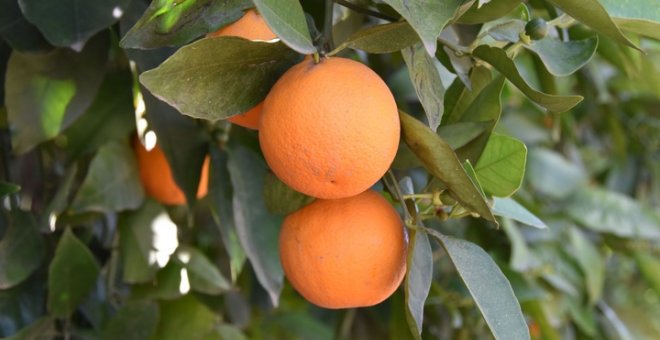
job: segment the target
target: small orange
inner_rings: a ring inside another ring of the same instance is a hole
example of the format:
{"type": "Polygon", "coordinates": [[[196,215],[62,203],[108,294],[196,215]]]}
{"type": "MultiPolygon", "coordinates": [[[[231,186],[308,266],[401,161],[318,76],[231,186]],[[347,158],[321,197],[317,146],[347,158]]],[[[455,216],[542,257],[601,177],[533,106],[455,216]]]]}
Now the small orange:
{"type": "MultiPolygon", "coordinates": [[[[255,10],[250,10],[240,19],[233,23],[207,35],[208,37],[223,36],[236,36],[251,40],[262,40],[266,41],[276,39],[277,37],[268,26],[262,16],[258,14],[255,10]]],[[[233,116],[227,119],[233,123],[248,128],[258,130],[262,108],[262,102],[244,113],[233,116]]]]}
{"type": "Polygon", "coordinates": [[[334,200],[317,200],[286,217],[283,224],[279,240],[281,262],[287,279],[298,292],[310,302],[322,307],[334,309],[372,306],[381,302],[390,296],[400,284],[405,274],[407,241],[403,224],[396,210],[377,192],[369,190],[356,196],[334,200]]]}
{"type": "Polygon", "coordinates": [[[322,60],[317,64],[311,58],[307,58],[287,71],[275,84],[265,99],[259,137],[261,149],[269,166],[280,179],[295,190],[317,198],[330,199],[349,197],[365,191],[382,177],[393,161],[399,144],[400,128],[397,107],[392,93],[380,77],[365,65],[349,59],[334,57],[322,60]]]}
{"type": "MultiPolygon", "coordinates": [[[[137,138],[135,138],[134,147],[139,169],[140,179],[147,194],[161,203],[171,205],[181,205],[186,203],[185,196],[174,180],[171,170],[164,153],[161,148],[157,145],[152,149],[148,151],[137,138]]],[[[197,195],[197,199],[203,197],[207,194],[208,186],[209,159],[207,156],[203,163],[197,195]]]]}

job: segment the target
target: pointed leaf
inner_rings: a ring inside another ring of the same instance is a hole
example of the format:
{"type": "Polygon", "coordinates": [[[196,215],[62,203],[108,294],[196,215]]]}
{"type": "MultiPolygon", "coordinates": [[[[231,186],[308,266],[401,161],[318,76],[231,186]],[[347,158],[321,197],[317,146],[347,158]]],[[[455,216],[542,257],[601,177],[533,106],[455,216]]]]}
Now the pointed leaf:
{"type": "Polygon", "coordinates": [[[311,202],[313,198],[298,192],[288,186],[273,174],[269,171],[265,178],[264,197],[266,206],[269,212],[276,214],[286,215],[305,206],[311,202]]]}
{"type": "Polygon", "coordinates": [[[514,63],[506,54],[502,49],[491,47],[486,45],[482,45],[473,50],[473,55],[489,63],[499,71],[529,98],[549,111],[554,112],[564,112],[569,110],[582,101],[583,97],[579,96],[569,96],[551,95],[540,92],[530,87],[521,76],[514,63]]]}
{"type": "Polygon", "coordinates": [[[10,214],[9,227],[0,241],[0,289],[8,289],[22,282],[38,268],[42,261],[45,255],[45,243],[37,228],[34,218],[29,212],[18,210],[12,210],[10,214]]]}
{"type": "Polygon", "coordinates": [[[475,171],[479,180],[486,192],[496,196],[507,197],[516,192],[522,183],[525,170],[527,150],[525,144],[514,138],[508,136],[492,133],[478,162],[475,167],[475,171]]]}
{"type": "Polygon", "coordinates": [[[195,248],[188,246],[184,246],[178,248],[175,258],[187,271],[188,278],[192,289],[206,294],[218,294],[231,288],[231,286],[227,279],[222,275],[217,266],[210,261],[202,252],[195,248]]]}
{"type": "Polygon", "coordinates": [[[465,24],[476,24],[488,22],[502,17],[521,4],[519,0],[493,0],[481,6],[476,1],[457,21],[458,23],[465,24]]]}
{"type": "Polygon", "coordinates": [[[146,340],[151,339],[158,323],[159,313],[158,305],[154,301],[144,300],[146,301],[129,302],[117,311],[117,312],[104,328],[102,338],[104,340],[120,339],[127,340],[146,340]]]}
{"type": "Polygon", "coordinates": [[[430,290],[433,276],[433,255],[428,236],[424,231],[410,231],[410,240],[408,248],[407,271],[405,281],[406,318],[413,334],[417,339],[421,338],[424,313],[424,306],[430,290]]]}
{"type": "Polygon", "coordinates": [[[523,206],[511,198],[493,197],[493,201],[492,210],[494,215],[509,218],[536,228],[542,229],[546,229],[547,225],[535,215],[530,212],[523,206]]]}
{"type": "Polygon", "coordinates": [[[605,281],[605,263],[602,256],[594,244],[577,228],[572,228],[570,232],[570,239],[573,250],[572,254],[585,276],[585,280],[586,290],[591,306],[601,299],[602,294],[605,281]]]}
{"type": "Polygon", "coordinates": [[[504,217],[501,224],[511,244],[511,253],[509,263],[512,269],[518,272],[526,272],[537,267],[542,264],[535,254],[531,252],[523,235],[518,226],[509,219],[504,217]]]}
{"type": "Polygon", "coordinates": [[[139,81],[157,97],[174,107],[182,113],[192,117],[213,120],[221,119],[245,112],[264,100],[270,88],[283,72],[299,59],[299,55],[280,43],[255,42],[235,37],[216,37],[208,39],[203,39],[183,47],[158,67],[143,73],[139,81]]]}
{"type": "Polygon", "coordinates": [[[419,43],[411,47],[402,50],[402,54],[409,71],[410,78],[419,99],[424,109],[431,130],[435,131],[439,125],[444,111],[444,94],[445,90],[441,81],[439,72],[436,66],[437,61],[426,53],[422,44],[419,43]]]}
{"type": "Polygon", "coordinates": [[[20,186],[16,184],[3,181],[0,181],[0,198],[3,198],[7,196],[17,192],[21,190],[20,186]]]}
{"type": "Polygon", "coordinates": [[[299,1],[295,0],[253,0],[259,12],[264,18],[275,34],[287,45],[292,49],[302,54],[311,54],[317,52],[313,44],[309,31],[304,13],[299,1]]]}
{"type": "Polygon", "coordinates": [[[573,73],[585,65],[592,58],[596,51],[598,44],[598,37],[581,40],[571,40],[565,42],[552,37],[546,37],[546,38],[536,41],[526,47],[537,53],[549,72],[553,75],[558,76],[566,76],[573,73]]]}
{"type": "Polygon", "coordinates": [[[419,41],[419,37],[407,22],[392,23],[368,27],[354,33],[343,43],[332,52],[335,53],[348,47],[349,48],[362,50],[368,53],[380,54],[381,53],[391,53],[396,52],[413,45],[419,41]]]}
{"type": "Polygon", "coordinates": [[[448,143],[453,150],[458,149],[466,145],[480,136],[490,128],[493,124],[492,122],[487,121],[483,122],[462,122],[443,125],[439,127],[437,132],[440,137],[448,143]]]}
{"type": "Polygon", "coordinates": [[[660,10],[654,0],[636,1],[633,7],[627,2],[616,0],[601,0],[600,2],[606,9],[609,14],[620,29],[630,32],[660,40],[660,10]]]}
{"type": "Polygon", "coordinates": [[[152,339],[168,340],[191,339],[197,339],[209,334],[220,321],[220,317],[215,314],[191,295],[187,295],[176,300],[160,302],[160,315],[156,334],[152,339]]]}

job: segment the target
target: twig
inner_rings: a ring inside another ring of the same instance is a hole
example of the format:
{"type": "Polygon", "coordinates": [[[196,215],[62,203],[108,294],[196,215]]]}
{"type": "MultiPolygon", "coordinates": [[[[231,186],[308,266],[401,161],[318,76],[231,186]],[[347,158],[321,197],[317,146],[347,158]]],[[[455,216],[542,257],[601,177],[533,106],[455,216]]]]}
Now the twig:
{"type": "Polygon", "coordinates": [[[398,21],[398,18],[392,16],[368,9],[344,0],[335,0],[334,2],[340,5],[350,9],[359,13],[360,13],[381,19],[392,22],[398,21]]]}
{"type": "Polygon", "coordinates": [[[321,49],[325,53],[333,50],[334,46],[333,37],[333,7],[334,3],[333,0],[325,0],[325,13],[324,24],[321,49]]]}

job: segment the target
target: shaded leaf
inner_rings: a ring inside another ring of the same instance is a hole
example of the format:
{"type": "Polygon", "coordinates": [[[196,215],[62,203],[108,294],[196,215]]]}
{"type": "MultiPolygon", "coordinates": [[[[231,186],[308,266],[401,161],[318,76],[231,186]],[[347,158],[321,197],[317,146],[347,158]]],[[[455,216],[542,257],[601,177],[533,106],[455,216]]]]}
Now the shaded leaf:
{"type": "Polygon", "coordinates": [[[9,227],[0,241],[0,289],[8,289],[22,282],[37,269],[43,260],[45,253],[45,243],[42,237],[38,231],[36,223],[32,215],[28,212],[13,209],[10,213],[9,227]]]}
{"type": "Polygon", "coordinates": [[[241,330],[229,324],[223,324],[215,327],[215,332],[219,335],[221,339],[234,340],[247,340],[247,338],[241,331],[241,330]]]}
{"type": "Polygon", "coordinates": [[[473,50],[473,55],[489,63],[499,71],[529,98],[549,111],[554,112],[564,112],[569,110],[582,101],[583,97],[579,96],[566,96],[545,94],[530,87],[521,76],[514,63],[506,54],[502,49],[491,47],[486,45],[482,45],[473,50]]]}
{"type": "Polygon", "coordinates": [[[252,2],[248,0],[227,0],[223,1],[205,0],[179,2],[172,0],[154,0],[144,12],[140,18],[125,35],[119,45],[124,48],[150,49],[168,46],[181,46],[207,33],[215,31],[224,26],[237,20],[243,15],[243,11],[253,6],[252,2]]]}
{"type": "Polygon", "coordinates": [[[520,0],[495,0],[479,6],[479,2],[474,2],[472,6],[462,15],[458,18],[457,22],[463,24],[475,24],[488,22],[502,17],[520,5],[520,0]]]}
{"type": "Polygon", "coordinates": [[[167,265],[158,271],[153,281],[146,283],[132,286],[131,294],[138,299],[154,299],[169,300],[176,299],[189,293],[191,288],[187,270],[183,266],[179,261],[172,260],[167,263],[167,265]]]}
{"type": "Polygon", "coordinates": [[[443,116],[443,125],[446,123],[454,123],[460,121],[463,115],[473,103],[477,97],[487,85],[491,83],[493,78],[489,69],[483,66],[476,66],[471,69],[470,80],[471,88],[467,88],[461,81],[455,80],[453,84],[448,88],[445,97],[445,112],[443,116]]]}
{"type": "Polygon", "coordinates": [[[140,80],[155,96],[171,105],[182,113],[192,117],[213,120],[221,119],[245,112],[259,103],[264,99],[270,88],[283,72],[299,59],[299,55],[280,43],[255,42],[236,37],[215,37],[200,40],[181,48],[158,67],[141,74],[140,80]]]}
{"type": "Polygon", "coordinates": [[[53,48],[46,40],[41,32],[25,18],[19,6],[18,0],[0,0],[0,37],[4,39],[10,47],[18,51],[24,52],[33,51],[44,51],[53,48]]]}
{"type": "Polygon", "coordinates": [[[638,1],[632,5],[626,1],[612,0],[601,0],[600,2],[606,9],[609,14],[620,29],[630,32],[660,40],[660,10],[654,0],[638,1]]]}
{"type": "Polygon", "coordinates": [[[540,148],[534,148],[529,151],[527,178],[532,186],[534,188],[543,194],[556,198],[565,198],[587,181],[586,175],[583,169],[567,160],[561,155],[551,150],[540,148]]]}
{"type": "Polygon", "coordinates": [[[403,136],[406,143],[422,161],[429,172],[445,183],[452,193],[453,196],[466,208],[477,213],[486,219],[496,222],[485,200],[466,173],[457,157],[454,153],[450,146],[431,130],[413,117],[401,111],[399,115],[401,120],[403,136]]]}
{"type": "Polygon", "coordinates": [[[299,53],[304,54],[311,54],[317,52],[313,44],[309,31],[304,13],[299,1],[295,0],[253,0],[256,7],[274,33],[288,46],[299,53]]]}
{"type": "Polygon", "coordinates": [[[283,182],[272,173],[268,172],[265,179],[264,194],[264,198],[267,209],[270,213],[285,215],[299,209],[313,201],[314,198],[298,192],[291,188],[283,182]]]}
{"type": "Polygon", "coordinates": [[[17,192],[22,188],[18,185],[13,183],[2,181],[0,181],[0,198],[3,198],[7,196],[17,192]]]}
{"type": "Polygon", "coordinates": [[[77,239],[70,228],[67,228],[59,241],[52,261],[49,267],[48,290],[49,290],[48,301],[48,308],[51,315],[59,317],[69,317],[84,300],[94,287],[100,270],[99,266],[94,256],[84,243],[77,239]]]}
{"type": "Polygon", "coordinates": [[[605,265],[603,257],[589,239],[577,228],[570,229],[570,239],[573,250],[572,254],[585,276],[585,282],[587,294],[589,298],[589,302],[593,305],[601,298],[605,281],[605,265]]]}
{"type": "Polygon", "coordinates": [[[487,30],[488,34],[494,39],[499,41],[503,41],[517,43],[520,39],[520,33],[524,31],[525,21],[514,19],[512,20],[506,21],[495,25],[487,30]]]}
{"type": "Polygon", "coordinates": [[[651,288],[658,294],[660,294],[660,260],[656,256],[640,252],[638,251],[634,253],[634,257],[637,264],[642,275],[648,283],[651,288]]]}
{"type": "Polygon", "coordinates": [[[450,147],[454,150],[458,149],[466,145],[480,136],[490,128],[494,124],[491,122],[485,121],[483,122],[461,122],[450,124],[441,125],[438,129],[437,134],[450,145],[450,147]]]}
{"type": "Polygon", "coordinates": [[[407,272],[404,284],[405,286],[406,317],[412,333],[416,338],[421,339],[422,328],[424,315],[424,306],[430,290],[433,277],[433,255],[428,236],[423,230],[417,231],[410,231],[410,241],[408,247],[407,272]]]}
{"type": "Polygon", "coordinates": [[[533,227],[541,229],[546,229],[547,227],[545,223],[512,198],[493,197],[493,204],[491,208],[494,215],[509,218],[533,227]]]}
{"type": "Polygon", "coordinates": [[[50,317],[42,317],[13,335],[2,339],[7,340],[29,340],[48,339],[55,338],[57,334],[54,319],[50,317]]]}
{"type": "Polygon", "coordinates": [[[371,26],[358,31],[354,33],[334,51],[340,51],[345,48],[350,48],[362,50],[368,53],[391,53],[396,52],[413,45],[419,41],[419,37],[408,23],[404,22],[396,22],[387,24],[371,26]]]}
{"type": "Polygon", "coordinates": [[[146,340],[151,339],[158,323],[159,313],[158,305],[152,301],[143,301],[129,302],[117,311],[117,312],[104,328],[102,336],[102,339],[146,340]]]}
{"type": "Polygon", "coordinates": [[[191,288],[196,291],[208,294],[218,294],[231,288],[231,284],[222,274],[216,265],[209,260],[206,255],[197,249],[190,246],[181,246],[177,251],[175,257],[180,264],[186,269],[191,288]]]}
{"type": "Polygon", "coordinates": [[[446,251],[481,312],[493,335],[497,339],[530,339],[529,331],[520,307],[509,282],[490,256],[479,246],[470,242],[446,236],[432,229],[426,229],[430,235],[435,237],[446,251]]]}
{"type": "Polygon", "coordinates": [[[552,37],[547,37],[543,39],[535,41],[526,47],[538,54],[541,60],[552,75],[559,76],[566,76],[573,73],[585,65],[592,58],[596,51],[598,44],[598,37],[581,40],[571,40],[565,42],[552,37]]]}
{"type": "Polygon", "coordinates": [[[490,137],[482,154],[478,162],[475,167],[476,174],[485,191],[486,192],[496,196],[507,197],[516,192],[522,183],[525,169],[527,150],[525,144],[514,138],[504,135],[493,133],[490,137]]]}
{"type": "Polygon", "coordinates": [[[537,257],[530,250],[523,235],[517,225],[507,218],[503,218],[501,224],[511,244],[511,255],[509,260],[509,264],[514,271],[521,272],[525,272],[537,267],[542,264],[537,257]]]}
{"type": "Polygon", "coordinates": [[[220,318],[191,295],[187,295],[176,300],[160,302],[160,316],[156,333],[153,339],[169,340],[188,339],[196,339],[209,334],[213,331],[215,325],[219,323],[220,318]]]}
{"type": "Polygon", "coordinates": [[[439,72],[436,65],[437,61],[425,52],[422,44],[418,43],[411,47],[406,48],[402,50],[402,55],[409,70],[410,78],[419,99],[424,109],[431,130],[436,131],[441,121],[444,110],[444,88],[441,81],[439,72]]]}

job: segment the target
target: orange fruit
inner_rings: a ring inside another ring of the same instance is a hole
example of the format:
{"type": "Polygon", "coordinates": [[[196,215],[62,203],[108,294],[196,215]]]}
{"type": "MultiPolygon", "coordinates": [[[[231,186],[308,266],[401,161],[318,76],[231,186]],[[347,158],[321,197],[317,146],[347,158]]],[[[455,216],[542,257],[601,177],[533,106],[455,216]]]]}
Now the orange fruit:
{"type": "MultiPolygon", "coordinates": [[[[262,16],[258,14],[255,10],[248,10],[242,18],[233,23],[207,35],[208,37],[223,36],[236,36],[251,40],[262,40],[266,41],[278,38],[268,26],[262,16]]],[[[227,119],[232,123],[255,130],[259,129],[259,125],[262,108],[262,102],[244,113],[233,116],[227,119]]]]}
{"type": "Polygon", "coordinates": [[[322,307],[334,309],[372,306],[381,302],[390,296],[400,284],[406,271],[406,256],[407,242],[403,224],[396,210],[377,192],[369,190],[356,196],[334,200],[317,200],[286,217],[283,224],[279,240],[281,261],[286,278],[299,293],[310,302],[322,307]]]}
{"type": "Polygon", "coordinates": [[[396,103],[390,90],[380,77],[365,65],[349,59],[333,57],[316,64],[311,58],[307,58],[284,73],[271,90],[264,102],[259,138],[262,151],[269,166],[280,179],[295,190],[317,198],[334,199],[352,196],[367,190],[384,175],[394,159],[399,144],[400,126],[396,103]]]}
{"type": "MultiPolygon", "coordinates": [[[[164,204],[173,205],[181,205],[186,203],[185,196],[174,180],[171,170],[164,153],[161,148],[157,145],[152,149],[148,151],[136,137],[134,147],[139,169],[140,179],[147,194],[151,197],[164,204]]],[[[209,159],[207,156],[203,163],[197,195],[197,199],[203,197],[207,194],[208,186],[209,159]]]]}

